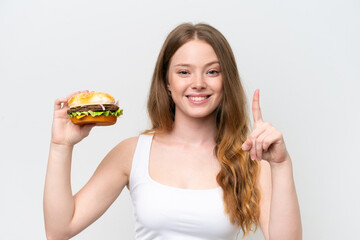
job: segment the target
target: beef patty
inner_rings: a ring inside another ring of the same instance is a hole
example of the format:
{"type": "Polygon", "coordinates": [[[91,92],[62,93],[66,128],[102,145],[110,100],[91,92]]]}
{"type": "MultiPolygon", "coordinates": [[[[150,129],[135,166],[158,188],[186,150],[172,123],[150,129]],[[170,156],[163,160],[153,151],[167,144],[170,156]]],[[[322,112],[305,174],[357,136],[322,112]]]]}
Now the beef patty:
{"type": "Polygon", "coordinates": [[[112,104],[104,104],[103,103],[103,107],[101,105],[90,105],[80,106],[72,108],[71,108],[66,112],[69,114],[73,113],[74,112],[86,112],[90,110],[92,111],[108,111],[106,110],[114,111],[118,110],[120,108],[116,105],[112,104]],[[103,108],[104,106],[105,110],[103,110],[103,108]]]}

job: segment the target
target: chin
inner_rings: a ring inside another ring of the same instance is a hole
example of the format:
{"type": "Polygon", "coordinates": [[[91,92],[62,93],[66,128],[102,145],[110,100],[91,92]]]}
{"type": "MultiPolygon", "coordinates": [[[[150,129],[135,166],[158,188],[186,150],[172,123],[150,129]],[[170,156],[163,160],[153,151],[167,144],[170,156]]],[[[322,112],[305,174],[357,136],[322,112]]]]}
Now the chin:
{"type": "Polygon", "coordinates": [[[214,110],[210,111],[212,110],[206,111],[190,111],[184,112],[181,114],[183,114],[190,118],[199,119],[206,119],[215,117],[216,113],[215,108],[214,110]]]}

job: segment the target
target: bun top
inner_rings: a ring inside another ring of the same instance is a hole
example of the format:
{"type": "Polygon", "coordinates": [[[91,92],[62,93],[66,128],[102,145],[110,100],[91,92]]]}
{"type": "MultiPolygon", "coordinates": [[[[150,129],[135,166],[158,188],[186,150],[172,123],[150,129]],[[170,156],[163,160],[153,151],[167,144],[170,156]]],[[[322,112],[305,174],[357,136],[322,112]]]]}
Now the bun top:
{"type": "Polygon", "coordinates": [[[77,94],[72,97],[68,100],[68,104],[70,108],[75,107],[88,105],[103,104],[115,104],[115,99],[109,94],[101,92],[91,92],[87,93],[83,93],[77,94]]]}

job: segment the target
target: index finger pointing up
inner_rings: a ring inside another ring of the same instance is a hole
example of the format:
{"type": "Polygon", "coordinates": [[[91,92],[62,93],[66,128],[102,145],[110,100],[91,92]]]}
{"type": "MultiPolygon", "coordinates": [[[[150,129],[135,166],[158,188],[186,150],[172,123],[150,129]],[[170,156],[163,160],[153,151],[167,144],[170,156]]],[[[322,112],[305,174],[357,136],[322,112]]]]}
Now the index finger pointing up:
{"type": "Polygon", "coordinates": [[[252,111],[254,122],[259,122],[263,121],[260,107],[259,100],[259,89],[256,89],[253,96],[252,109],[252,111]]]}

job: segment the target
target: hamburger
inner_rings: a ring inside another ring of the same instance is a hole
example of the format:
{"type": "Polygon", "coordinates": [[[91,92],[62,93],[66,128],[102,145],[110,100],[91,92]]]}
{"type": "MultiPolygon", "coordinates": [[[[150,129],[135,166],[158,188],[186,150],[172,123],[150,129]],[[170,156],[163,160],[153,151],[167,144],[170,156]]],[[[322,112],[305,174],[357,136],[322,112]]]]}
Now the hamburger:
{"type": "Polygon", "coordinates": [[[69,110],[67,112],[69,116],[72,123],[79,125],[90,124],[95,124],[99,126],[106,126],[116,124],[117,118],[123,114],[123,110],[119,108],[118,104],[116,103],[114,98],[109,94],[101,92],[86,92],[77,94],[71,97],[68,101],[69,110]]]}

